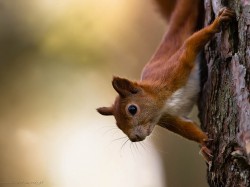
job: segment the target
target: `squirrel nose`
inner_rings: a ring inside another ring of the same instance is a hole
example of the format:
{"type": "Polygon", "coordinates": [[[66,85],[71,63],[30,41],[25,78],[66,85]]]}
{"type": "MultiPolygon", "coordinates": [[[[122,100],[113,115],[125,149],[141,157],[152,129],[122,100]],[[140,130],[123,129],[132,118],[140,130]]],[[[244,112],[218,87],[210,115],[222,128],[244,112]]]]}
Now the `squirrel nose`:
{"type": "Polygon", "coordinates": [[[130,140],[133,142],[137,142],[141,141],[145,139],[146,138],[139,135],[140,134],[136,134],[132,137],[130,137],[130,140]]]}

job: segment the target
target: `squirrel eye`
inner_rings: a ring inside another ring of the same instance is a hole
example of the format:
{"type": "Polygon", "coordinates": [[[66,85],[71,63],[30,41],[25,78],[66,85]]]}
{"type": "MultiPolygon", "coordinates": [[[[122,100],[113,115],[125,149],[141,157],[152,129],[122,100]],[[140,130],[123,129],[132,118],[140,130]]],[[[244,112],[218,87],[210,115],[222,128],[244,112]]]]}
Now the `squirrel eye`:
{"type": "Polygon", "coordinates": [[[130,105],[128,108],[128,110],[131,115],[135,115],[137,112],[137,107],[134,105],[130,105]]]}

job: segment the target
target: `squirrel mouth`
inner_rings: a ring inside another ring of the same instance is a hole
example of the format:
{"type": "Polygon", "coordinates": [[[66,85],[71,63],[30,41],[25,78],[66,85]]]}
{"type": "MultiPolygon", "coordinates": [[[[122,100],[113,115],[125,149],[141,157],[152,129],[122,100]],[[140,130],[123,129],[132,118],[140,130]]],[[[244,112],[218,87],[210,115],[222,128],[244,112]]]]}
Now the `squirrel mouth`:
{"type": "Polygon", "coordinates": [[[132,137],[129,137],[130,141],[133,142],[138,142],[143,141],[146,137],[147,136],[143,136],[141,135],[136,134],[132,137]]]}
{"type": "Polygon", "coordinates": [[[138,126],[132,129],[127,133],[126,133],[131,142],[139,142],[145,140],[147,136],[149,136],[152,132],[153,130],[155,125],[151,124],[152,123],[148,124],[150,123],[147,124],[143,126],[138,126]]]}

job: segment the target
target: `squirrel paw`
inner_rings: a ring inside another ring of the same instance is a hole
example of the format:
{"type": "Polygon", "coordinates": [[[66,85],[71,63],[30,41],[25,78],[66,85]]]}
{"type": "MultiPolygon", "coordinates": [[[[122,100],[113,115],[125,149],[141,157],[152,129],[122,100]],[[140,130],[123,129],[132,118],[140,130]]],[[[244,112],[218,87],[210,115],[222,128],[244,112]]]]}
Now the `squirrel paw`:
{"type": "Polygon", "coordinates": [[[233,19],[235,17],[235,13],[231,10],[225,7],[219,10],[221,11],[218,12],[218,16],[214,21],[212,25],[214,32],[219,32],[220,30],[221,25],[224,23],[226,23],[233,19]]]}
{"type": "Polygon", "coordinates": [[[204,145],[202,145],[200,150],[199,153],[201,155],[202,155],[206,162],[207,163],[209,164],[210,163],[213,156],[212,153],[212,151],[204,145]]]}
{"type": "Polygon", "coordinates": [[[224,22],[229,21],[233,18],[235,17],[235,13],[231,10],[225,7],[221,9],[220,9],[218,14],[218,18],[220,22],[224,22]]]}

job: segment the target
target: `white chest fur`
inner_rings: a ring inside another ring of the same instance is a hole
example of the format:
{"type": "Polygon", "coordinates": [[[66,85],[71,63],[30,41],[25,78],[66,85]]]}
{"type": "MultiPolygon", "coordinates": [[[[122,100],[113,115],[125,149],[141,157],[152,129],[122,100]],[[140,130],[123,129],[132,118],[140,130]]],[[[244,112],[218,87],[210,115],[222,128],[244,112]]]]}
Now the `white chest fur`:
{"type": "Polygon", "coordinates": [[[196,64],[189,77],[187,84],[183,87],[174,92],[172,96],[167,100],[164,108],[164,112],[166,112],[172,115],[185,116],[187,116],[193,107],[197,100],[198,94],[200,90],[200,86],[199,69],[199,65],[196,61],[196,64]]]}

